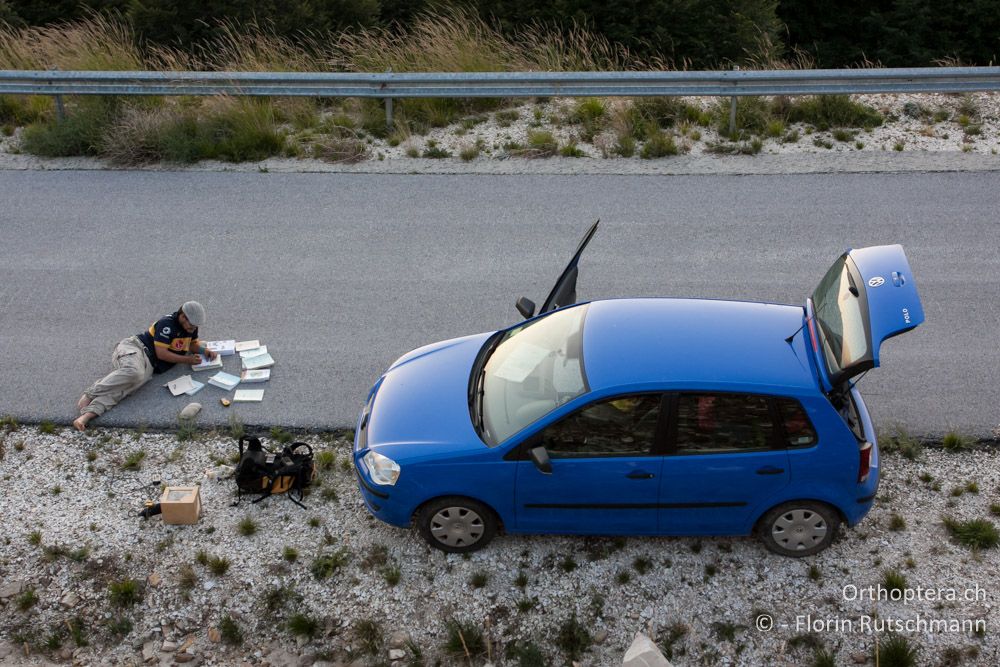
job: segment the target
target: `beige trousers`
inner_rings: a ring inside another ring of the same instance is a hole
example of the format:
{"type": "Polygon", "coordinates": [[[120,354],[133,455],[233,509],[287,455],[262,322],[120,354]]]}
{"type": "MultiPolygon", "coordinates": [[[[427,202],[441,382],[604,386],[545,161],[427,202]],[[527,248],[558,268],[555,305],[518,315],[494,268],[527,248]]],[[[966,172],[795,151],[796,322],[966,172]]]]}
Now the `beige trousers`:
{"type": "Polygon", "coordinates": [[[85,393],[93,401],[81,410],[81,414],[90,412],[98,416],[102,415],[126,397],[138,389],[150,379],[153,373],[153,367],[146,354],[145,347],[136,336],[123,339],[116,347],[112,357],[113,371],[93,384],[85,393]]]}

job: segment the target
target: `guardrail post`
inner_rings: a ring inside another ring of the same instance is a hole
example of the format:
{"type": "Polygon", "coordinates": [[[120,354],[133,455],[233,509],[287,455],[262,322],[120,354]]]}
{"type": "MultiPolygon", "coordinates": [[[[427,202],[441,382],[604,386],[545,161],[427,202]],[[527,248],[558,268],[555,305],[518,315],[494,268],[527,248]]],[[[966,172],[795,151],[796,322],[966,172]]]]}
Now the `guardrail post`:
{"type": "MultiPolygon", "coordinates": [[[[57,121],[60,122],[64,121],[65,117],[65,112],[62,95],[60,94],[53,95],[55,104],[57,121]]],[[[52,71],[58,70],[58,67],[50,67],[49,70],[52,71]]]]}
{"type": "MultiPolygon", "coordinates": [[[[386,126],[387,130],[391,131],[393,127],[393,100],[390,96],[385,99],[385,106],[386,126]]],[[[386,69],[386,74],[392,74],[392,68],[390,67],[386,69]]]]}
{"type": "MultiPolygon", "coordinates": [[[[729,133],[731,138],[735,137],[735,136],[737,105],[737,96],[731,96],[731,102],[729,120],[729,133]]],[[[740,70],[739,66],[733,66],[733,70],[736,71],[740,70]]]]}

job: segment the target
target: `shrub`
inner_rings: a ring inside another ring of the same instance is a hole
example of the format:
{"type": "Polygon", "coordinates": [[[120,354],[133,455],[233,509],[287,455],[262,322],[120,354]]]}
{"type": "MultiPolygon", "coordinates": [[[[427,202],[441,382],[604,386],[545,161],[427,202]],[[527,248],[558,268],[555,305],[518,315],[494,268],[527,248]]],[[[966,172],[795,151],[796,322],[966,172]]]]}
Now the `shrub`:
{"type": "Polygon", "coordinates": [[[310,569],[315,578],[321,580],[327,579],[334,574],[334,572],[348,562],[348,553],[346,549],[342,548],[330,553],[321,555],[314,560],[310,569]]]}
{"type": "Polygon", "coordinates": [[[241,535],[247,537],[254,535],[257,531],[257,526],[251,517],[247,516],[238,523],[238,530],[241,535]]]}
{"type": "Polygon", "coordinates": [[[961,521],[946,517],[943,522],[948,531],[957,542],[974,549],[986,549],[996,547],[1000,542],[1000,534],[995,526],[991,521],[984,519],[961,521]]]}
{"type": "Polygon", "coordinates": [[[855,102],[847,95],[821,95],[803,99],[790,104],[787,110],[788,121],[809,123],[821,130],[837,127],[860,128],[869,129],[883,124],[883,116],[872,107],[855,102]]]}
{"type": "Polygon", "coordinates": [[[907,587],[907,580],[905,576],[897,570],[893,569],[888,569],[883,572],[883,584],[886,590],[890,593],[897,590],[902,593],[907,587]]]}
{"type": "Polygon", "coordinates": [[[210,571],[217,576],[224,576],[229,570],[231,563],[227,558],[218,556],[213,556],[208,559],[207,564],[210,571]]]}
{"type": "Polygon", "coordinates": [[[558,145],[552,133],[547,131],[539,130],[532,130],[528,132],[527,145],[522,154],[526,157],[539,158],[545,158],[553,156],[558,149],[558,145]]]}
{"type": "Polygon", "coordinates": [[[37,595],[35,592],[34,588],[28,588],[19,595],[17,599],[17,606],[20,611],[25,612],[27,611],[37,603],[38,599],[37,595]]]}
{"type": "Polygon", "coordinates": [[[350,130],[344,130],[340,136],[334,135],[317,140],[312,147],[313,156],[326,162],[351,164],[363,161],[371,157],[371,146],[350,130]]]}
{"type": "Polygon", "coordinates": [[[720,98],[713,109],[717,128],[720,134],[734,140],[749,134],[759,135],[767,132],[769,126],[774,118],[769,102],[764,97],[752,96],[746,96],[737,98],[737,107],[735,128],[736,134],[730,137],[729,123],[731,108],[731,102],[729,98],[720,98]]]}
{"type": "Polygon", "coordinates": [[[904,518],[898,514],[894,513],[890,516],[889,525],[889,531],[899,532],[906,529],[906,522],[904,518]]]}
{"type": "Polygon", "coordinates": [[[559,151],[560,155],[564,157],[578,158],[587,156],[585,152],[577,146],[574,141],[563,146],[559,151]]]}
{"type": "Polygon", "coordinates": [[[963,450],[969,448],[972,444],[972,439],[954,431],[947,432],[942,440],[942,445],[945,450],[953,452],[963,450]]]}
{"type": "Polygon", "coordinates": [[[455,658],[466,658],[470,660],[486,654],[486,647],[481,628],[468,621],[459,621],[455,619],[449,619],[446,623],[447,637],[444,647],[444,652],[448,655],[455,658]]]}
{"type": "Polygon", "coordinates": [[[290,546],[285,546],[283,550],[282,555],[285,561],[291,563],[296,561],[298,557],[298,551],[294,547],[290,546]]]}
{"type": "Polygon", "coordinates": [[[465,162],[471,161],[480,155],[480,148],[477,144],[471,146],[466,146],[462,148],[459,154],[460,159],[465,162]]]}
{"type": "Polygon", "coordinates": [[[485,587],[489,580],[489,574],[485,571],[479,570],[472,574],[469,581],[470,585],[475,589],[479,589],[485,587]]]}
{"type": "Polygon", "coordinates": [[[141,591],[139,583],[133,579],[127,578],[122,581],[113,582],[109,586],[109,597],[112,604],[118,607],[126,607],[135,605],[141,598],[141,591]]]}
{"type": "Polygon", "coordinates": [[[378,622],[371,619],[360,619],[355,628],[355,633],[365,653],[372,656],[376,656],[381,652],[384,641],[384,632],[382,627],[378,622]]]}
{"type": "Polygon", "coordinates": [[[62,157],[100,154],[104,135],[111,124],[119,105],[118,98],[103,97],[86,97],[67,105],[67,114],[64,120],[60,121],[55,118],[33,122],[25,128],[22,137],[22,148],[25,152],[46,157],[62,157]]]}
{"type": "Polygon", "coordinates": [[[586,627],[578,621],[574,613],[570,618],[560,624],[556,631],[555,644],[565,655],[568,661],[576,661],[591,648],[592,638],[586,627]]]}
{"type": "Polygon", "coordinates": [[[677,155],[679,152],[677,145],[675,144],[673,136],[667,134],[660,130],[656,130],[649,135],[641,150],[641,157],[644,159],[653,159],[668,156],[677,155]]]}
{"type": "Polygon", "coordinates": [[[226,643],[232,645],[240,645],[243,641],[243,633],[240,627],[231,616],[226,615],[219,621],[219,630],[222,640],[226,643]]]}
{"type": "Polygon", "coordinates": [[[875,663],[883,667],[914,667],[917,663],[917,658],[919,651],[919,646],[911,646],[905,636],[893,633],[884,641],[876,643],[874,650],[875,663]]]}
{"type": "Polygon", "coordinates": [[[318,633],[319,627],[318,621],[302,613],[295,613],[288,619],[287,623],[289,631],[296,637],[303,637],[311,639],[318,633]]]}
{"type": "Polygon", "coordinates": [[[636,148],[636,142],[634,138],[630,136],[623,136],[618,138],[617,142],[614,147],[613,152],[622,157],[630,157],[634,156],[636,148]]]}
{"type": "Polygon", "coordinates": [[[127,456],[121,466],[122,470],[139,470],[142,462],[146,456],[146,452],[143,450],[139,450],[127,456]]]}

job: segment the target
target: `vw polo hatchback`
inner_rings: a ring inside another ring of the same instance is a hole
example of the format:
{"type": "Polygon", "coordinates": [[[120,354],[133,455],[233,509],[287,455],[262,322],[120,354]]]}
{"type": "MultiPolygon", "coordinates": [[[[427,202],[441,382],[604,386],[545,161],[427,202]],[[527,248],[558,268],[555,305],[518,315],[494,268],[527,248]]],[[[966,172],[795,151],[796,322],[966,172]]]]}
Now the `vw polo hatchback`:
{"type": "Polygon", "coordinates": [[[854,380],[878,364],[881,342],[920,325],[925,316],[901,245],[852,249],[838,258],[802,306],[719,300],[670,298],[615,299],[576,304],[577,261],[598,226],[592,225],[537,316],[534,304],[522,297],[516,305],[527,321],[500,331],[447,340],[417,349],[396,360],[371,388],[357,424],[353,455],[361,494],[372,515],[397,527],[415,526],[432,546],[451,553],[482,549],[498,532],[600,535],[758,535],[771,551],[790,556],[811,555],[829,546],[841,524],[856,525],[873,506],[879,479],[879,456],[873,425],[854,380]]]}

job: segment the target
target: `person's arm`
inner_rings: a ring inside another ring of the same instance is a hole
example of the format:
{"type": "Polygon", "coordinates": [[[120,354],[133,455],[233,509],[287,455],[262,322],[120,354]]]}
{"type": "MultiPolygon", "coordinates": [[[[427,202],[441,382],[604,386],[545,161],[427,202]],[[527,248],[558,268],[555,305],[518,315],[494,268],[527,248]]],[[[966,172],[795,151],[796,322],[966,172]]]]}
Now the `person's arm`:
{"type": "Polygon", "coordinates": [[[174,353],[164,346],[156,345],[155,352],[157,359],[170,363],[194,365],[200,363],[201,359],[198,354],[191,355],[174,353]]]}
{"type": "Polygon", "coordinates": [[[214,351],[209,349],[206,343],[196,339],[191,343],[192,353],[205,355],[209,360],[214,359],[219,355],[214,351]]]}

